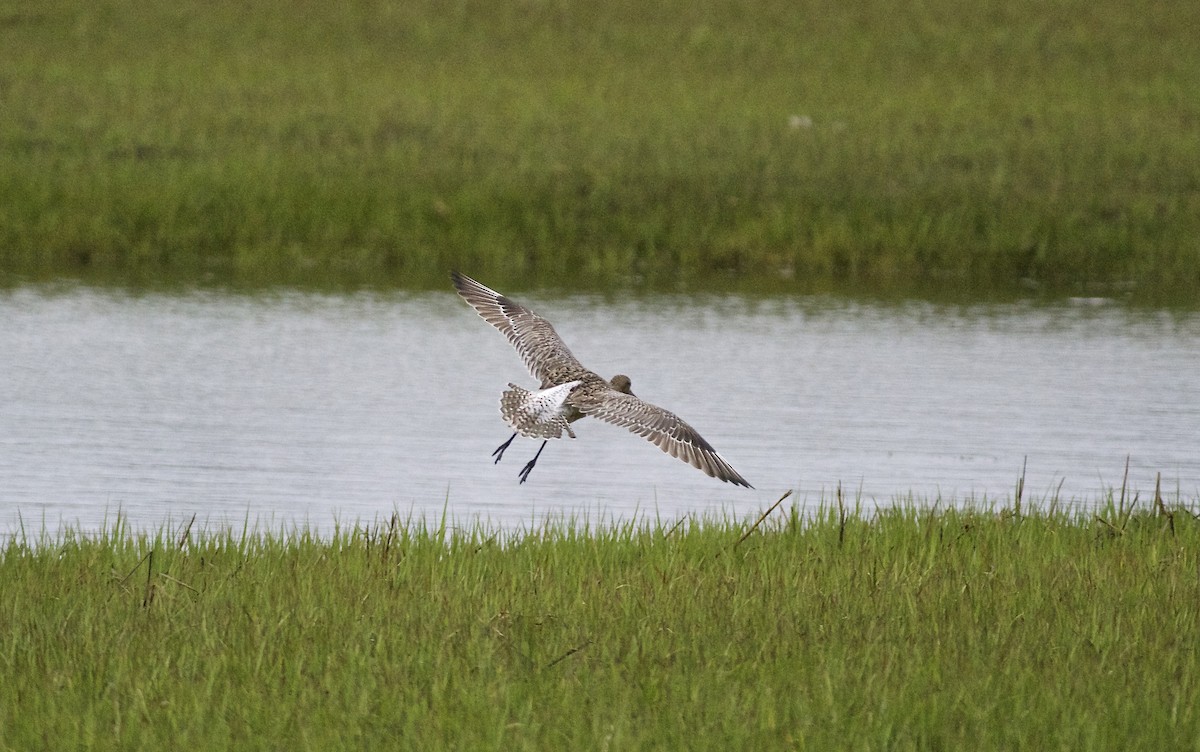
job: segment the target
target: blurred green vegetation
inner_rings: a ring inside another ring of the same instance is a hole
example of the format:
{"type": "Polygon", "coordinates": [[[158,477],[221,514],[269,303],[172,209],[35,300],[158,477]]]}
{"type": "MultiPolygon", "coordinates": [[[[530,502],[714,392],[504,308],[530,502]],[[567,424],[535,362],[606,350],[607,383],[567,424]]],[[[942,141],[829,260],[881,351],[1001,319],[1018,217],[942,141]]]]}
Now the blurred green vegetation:
{"type": "Polygon", "coordinates": [[[451,266],[468,270],[502,289],[528,285],[995,290],[1036,289],[1073,293],[1192,296],[1200,284],[1200,3],[927,1],[900,8],[877,0],[725,2],[345,2],[17,2],[0,3],[0,283],[60,277],[193,283],[442,286],[451,266]]]}

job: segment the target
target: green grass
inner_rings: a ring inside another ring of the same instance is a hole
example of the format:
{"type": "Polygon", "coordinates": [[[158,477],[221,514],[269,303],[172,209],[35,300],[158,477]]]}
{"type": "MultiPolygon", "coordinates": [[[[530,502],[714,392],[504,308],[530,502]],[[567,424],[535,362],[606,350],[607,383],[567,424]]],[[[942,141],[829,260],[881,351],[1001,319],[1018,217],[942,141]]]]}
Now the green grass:
{"type": "Polygon", "coordinates": [[[119,525],[105,533],[8,544],[0,564],[0,749],[60,748],[297,749],[383,748],[432,749],[1198,749],[1200,738],[1200,521],[1182,505],[1154,513],[1114,509],[1111,502],[1097,515],[1063,511],[924,509],[914,506],[844,516],[829,508],[807,522],[782,510],[747,536],[749,521],[715,520],[598,526],[563,520],[505,536],[482,527],[445,531],[414,524],[354,527],[322,540],[303,530],[272,534],[185,531],[133,534],[119,525]]]}
{"type": "Polygon", "coordinates": [[[2,0],[0,15],[0,283],[63,276],[134,281],[443,285],[446,268],[461,266],[501,285],[769,285],[778,289],[928,287],[1007,290],[1022,284],[1072,291],[1134,291],[1134,296],[1189,295],[1200,289],[1200,102],[1200,5],[1183,1],[1136,5],[1119,0],[984,2],[933,0],[899,9],[884,2],[639,3],[349,2],[164,3],[2,0]]]}

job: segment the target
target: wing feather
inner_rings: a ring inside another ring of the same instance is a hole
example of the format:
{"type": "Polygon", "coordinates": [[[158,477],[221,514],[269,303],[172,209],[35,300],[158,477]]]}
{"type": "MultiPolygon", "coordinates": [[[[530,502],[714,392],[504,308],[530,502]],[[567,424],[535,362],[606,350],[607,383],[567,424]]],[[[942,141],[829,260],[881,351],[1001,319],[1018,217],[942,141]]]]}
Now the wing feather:
{"type": "Polygon", "coordinates": [[[483,319],[498,329],[516,350],[533,376],[541,380],[544,387],[575,380],[588,373],[566,346],[549,322],[531,310],[472,279],[457,272],[452,272],[452,280],[457,291],[478,313],[483,319]]]}
{"type": "Polygon", "coordinates": [[[718,479],[748,488],[752,487],[694,428],[673,413],[643,400],[636,396],[611,389],[602,392],[576,393],[569,400],[584,414],[628,429],[635,434],[645,438],[667,453],[718,479]]]}

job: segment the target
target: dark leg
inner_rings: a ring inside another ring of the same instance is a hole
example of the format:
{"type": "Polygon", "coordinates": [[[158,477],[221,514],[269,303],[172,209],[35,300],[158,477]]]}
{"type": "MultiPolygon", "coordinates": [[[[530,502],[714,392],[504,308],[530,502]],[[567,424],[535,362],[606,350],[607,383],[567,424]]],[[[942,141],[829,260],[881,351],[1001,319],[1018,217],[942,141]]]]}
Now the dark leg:
{"type": "Polygon", "coordinates": [[[535,457],[526,464],[519,475],[521,485],[527,480],[528,476],[534,467],[542,451],[548,442],[548,440],[544,440],[535,457]]]}
{"type": "Polygon", "coordinates": [[[515,432],[510,438],[496,449],[491,456],[495,457],[494,464],[498,464],[502,458],[505,451],[511,444],[518,434],[515,432]]]}

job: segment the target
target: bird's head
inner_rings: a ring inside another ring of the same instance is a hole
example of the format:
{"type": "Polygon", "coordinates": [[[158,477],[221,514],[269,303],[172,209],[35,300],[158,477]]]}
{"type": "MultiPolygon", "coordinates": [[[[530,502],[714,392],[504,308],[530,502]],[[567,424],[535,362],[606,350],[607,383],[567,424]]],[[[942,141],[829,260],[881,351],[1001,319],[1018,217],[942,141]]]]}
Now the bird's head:
{"type": "Polygon", "coordinates": [[[626,394],[633,395],[631,388],[631,381],[628,376],[618,374],[610,380],[611,386],[618,391],[626,394]]]}

